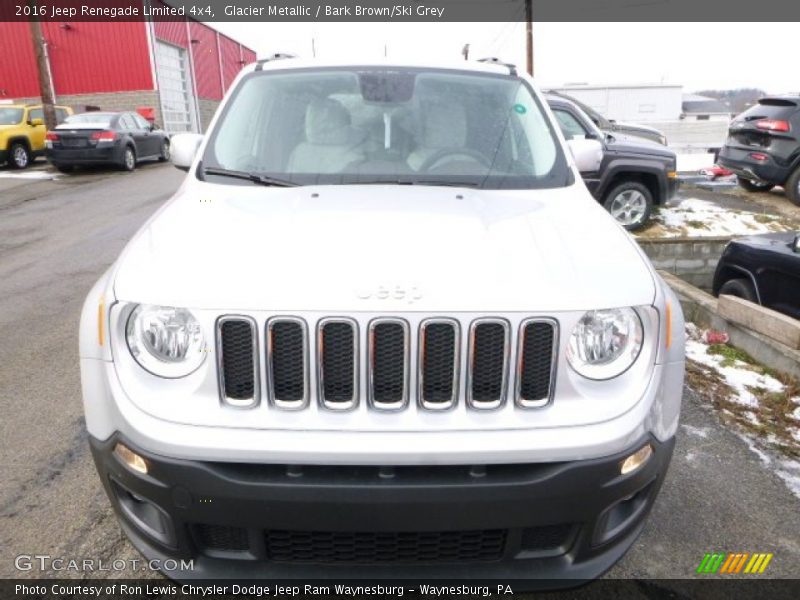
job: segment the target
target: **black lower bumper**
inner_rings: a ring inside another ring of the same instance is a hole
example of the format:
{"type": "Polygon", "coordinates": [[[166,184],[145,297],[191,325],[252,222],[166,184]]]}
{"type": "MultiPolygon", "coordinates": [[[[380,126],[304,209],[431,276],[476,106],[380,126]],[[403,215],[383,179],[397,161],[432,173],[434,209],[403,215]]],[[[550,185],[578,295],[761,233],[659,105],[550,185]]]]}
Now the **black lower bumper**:
{"type": "Polygon", "coordinates": [[[717,164],[733,172],[738,176],[747,179],[778,185],[784,185],[791,172],[791,168],[780,164],[770,155],[758,149],[743,149],[724,146],[718,157],[717,164]],[[756,160],[749,155],[754,152],[766,156],[766,160],[756,160]]]}
{"type": "Polygon", "coordinates": [[[0,165],[5,164],[9,159],[10,155],[8,150],[0,150],[0,165]]]}
{"type": "Polygon", "coordinates": [[[107,164],[119,164],[121,161],[121,149],[117,144],[75,149],[67,148],[51,148],[46,151],[46,157],[52,164],[65,166],[76,165],[107,164]]]}
{"type": "Polygon", "coordinates": [[[626,553],[638,535],[666,474],[675,439],[662,443],[644,438],[625,452],[607,458],[558,463],[458,466],[404,466],[395,468],[364,466],[299,466],[203,462],[171,459],[148,454],[116,436],[106,442],[91,439],[91,448],[101,479],[129,538],[148,560],[193,560],[192,569],[166,572],[173,579],[256,578],[450,578],[526,580],[538,588],[537,580],[567,586],[599,577],[626,553]],[[113,451],[117,442],[123,442],[147,460],[148,472],[145,476],[126,467],[113,451]],[[620,466],[626,457],[649,442],[654,453],[641,468],[622,476],[620,466]]]}

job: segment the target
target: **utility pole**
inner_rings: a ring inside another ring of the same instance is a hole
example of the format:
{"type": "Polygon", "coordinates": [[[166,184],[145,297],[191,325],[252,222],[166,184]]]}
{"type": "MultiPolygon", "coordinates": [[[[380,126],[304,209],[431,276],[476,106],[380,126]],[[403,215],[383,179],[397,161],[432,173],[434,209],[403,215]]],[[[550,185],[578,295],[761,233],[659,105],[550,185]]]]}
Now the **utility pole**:
{"type": "Polygon", "coordinates": [[[532,0],[525,0],[526,37],[526,46],[527,68],[528,75],[534,76],[533,47],[532,16],[532,0]]]}
{"type": "Polygon", "coordinates": [[[36,57],[40,94],[42,100],[44,121],[47,129],[53,129],[56,125],[56,118],[54,106],[53,90],[51,86],[50,73],[45,44],[40,22],[35,9],[37,4],[36,0],[29,0],[28,4],[32,8],[29,24],[36,57]]]}

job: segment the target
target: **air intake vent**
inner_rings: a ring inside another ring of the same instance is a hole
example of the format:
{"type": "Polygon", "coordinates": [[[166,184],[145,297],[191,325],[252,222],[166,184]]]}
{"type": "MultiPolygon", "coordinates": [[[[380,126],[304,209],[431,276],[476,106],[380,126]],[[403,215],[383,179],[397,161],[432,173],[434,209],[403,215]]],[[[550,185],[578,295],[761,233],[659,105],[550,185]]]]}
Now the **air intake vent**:
{"type": "Polygon", "coordinates": [[[369,351],[370,371],[369,375],[371,404],[375,407],[382,409],[398,409],[406,405],[408,397],[409,328],[405,321],[392,319],[376,319],[370,323],[369,334],[369,351]]]}
{"type": "Polygon", "coordinates": [[[307,350],[308,345],[306,324],[302,320],[288,317],[279,317],[269,320],[267,327],[267,344],[270,400],[275,406],[286,409],[303,408],[308,403],[307,350]]]}
{"type": "Polygon", "coordinates": [[[554,321],[530,320],[523,322],[520,329],[519,352],[519,370],[518,379],[517,402],[521,407],[539,407],[547,405],[551,396],[556,347],[556,327],[554,321]]]}
{"type": "Polygon", "coordinates": [[[449,320],[432,319],[423,322],[420,329],[420,339],[419,344],[420,360],[419,387],[420,403],[425,409],[446,409],[455,405],[458,395],[459,332],[457,322],[449,320]]]}
{"type": "Polygon", "coordinates": [[[223,317],[218,320],[218,364],[220,390],[223,402],[238,407],[249,407],[258,403],[258,389],[256,377],[258,362],[256,328],[255,322],[245,317],[223,317]]]}
{"type": "Polygon", "coordinates": [[[468,403],[474,408],[492,409],[497,407],[505,400],[510,338],[510,327],[506,321],[497,319],[481,319],[473,322],[470,329],[470,340],[468,403]]]}
{"type": "Polygon", "coordinates": [[[368,564],[383,563],[484,562],[501,559],[505,546],[507,530],[395,532],[330,532],[270,530],[266,532],[266,547],[269,560],[276,562],[329,564],[334,563],[368,564]]]}
{"type": "Polygon", "coordinates": [[[207,550],[231,552],[240,552],[249,550],[249,543],[247,530],[243,528],[208,524],[197,524],[194,528],[196,538],[200,545],[207,550]]]}
{"type": "Polygon", "coordinates": [[[336,410],[346,410],[355,407],[357,400],[358,359],[357,354],[357,325],[351,319],[322,319],[319,325],[318,347],[319,357],[318,361],[320,397],[322,403],[325,407],[336,410]]]}

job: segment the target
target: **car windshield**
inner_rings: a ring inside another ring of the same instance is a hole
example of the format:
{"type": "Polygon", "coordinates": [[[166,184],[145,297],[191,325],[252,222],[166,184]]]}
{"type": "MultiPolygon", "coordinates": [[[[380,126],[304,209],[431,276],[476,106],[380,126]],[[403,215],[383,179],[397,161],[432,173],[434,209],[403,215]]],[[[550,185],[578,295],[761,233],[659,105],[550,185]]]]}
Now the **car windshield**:
{"type": "Polygon", "coordinates": [[[254,72],[242,80],[211,135],[201,166],[215,182],[236,184],[248,180],[264,183],[264,176],[295,185],[394,183],[469,186],[498,190],[565,186],[571,175],[550,123],[528,85],[521,79],[507,75],[444,70],[360,67],[254,72]],[[223,178],[223,170],[238,177],[223,178]]]}
{"type": "Polygon", "coordinates": [[[14,125],[20,123],[22,119],[23,114],[23,110],[19,108],[4,108],[0,107],[0,125],[14,125]]]}
{"type": "Polygon", "coordinates": [[[65,125],[74,124],[96,124],[105,127],[109,126],[113,116],[112,114],[91,112],[84,113],[68,116],[64,122],[65,125]]]}

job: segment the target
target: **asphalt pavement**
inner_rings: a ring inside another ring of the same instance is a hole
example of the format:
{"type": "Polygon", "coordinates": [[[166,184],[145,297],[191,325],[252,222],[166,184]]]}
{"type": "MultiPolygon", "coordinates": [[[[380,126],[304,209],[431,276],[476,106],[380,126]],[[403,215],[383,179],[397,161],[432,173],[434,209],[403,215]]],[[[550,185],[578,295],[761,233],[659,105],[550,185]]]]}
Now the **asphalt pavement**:
{"type": "MultiPolygon", "coordinates": [[[[15,558],[20,555],[41,555],[110,561],[141,558],[123,536],[100,485],[89,453],[82,412],[77,347],[79,313],[86,293],[144,221],[173,193],[185,175],[168,165],[151,164],[130,173],[100,170],[52,179],[16,179],[0,168],[0,427],[0,577],[85,576],[91,573],[16,570],[15,558]]],[[[704,400],[687,389],[674,459],[656,506],[638,543],[606,576],[636,580],[674,579],[658,585],[678,595],[707,552],[770,552],[775,555],[763,577],[796,577],[800,571],[800,501],[742,440],[723,426],[704,400]]],[[[631,586],[629,597],[653,597],[647,585],[631,586]]],[[[154,577],[156,573],[130,570],[113,573],[114,577],[154,577]]],[[[44,172],[43,164],[30,172],[44,172]]]]}

